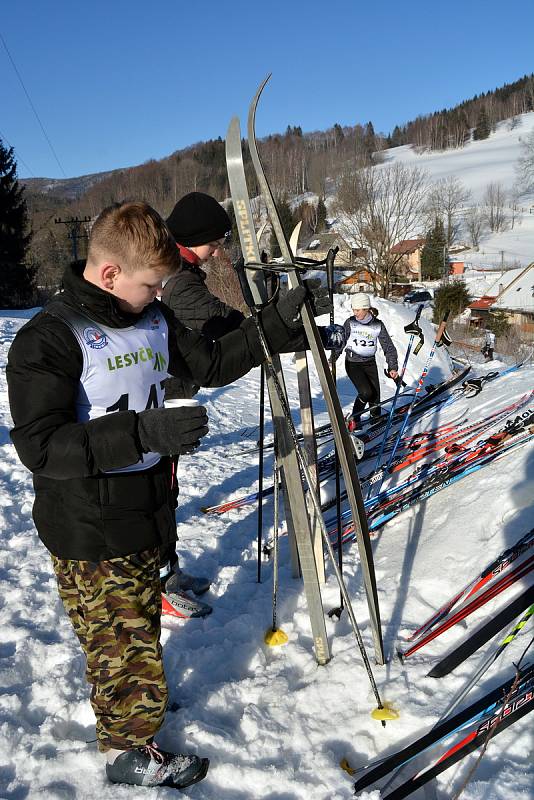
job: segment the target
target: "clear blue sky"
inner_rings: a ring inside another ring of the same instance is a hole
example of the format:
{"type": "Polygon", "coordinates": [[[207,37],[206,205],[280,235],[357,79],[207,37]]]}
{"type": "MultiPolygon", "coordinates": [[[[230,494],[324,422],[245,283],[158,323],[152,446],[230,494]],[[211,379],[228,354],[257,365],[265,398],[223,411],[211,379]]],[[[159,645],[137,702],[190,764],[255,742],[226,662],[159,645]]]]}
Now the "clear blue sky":
{"type": "Polygon", "coordinates": [[[142,163],[151,158],[160,158],[197,141],[224,136],[231,116],[239,114],[245,130],[247,106],[258,84],[268,72],[274,73],[258,112],[258,134],[262,136],[298,124],[306,131],[372,121],[376,131],[390,132],[394,125],[458,102],[534,71],[534,3],[530,0],[518,4],[483,0],[448,0],[447,4],[413,0],[367,3],[356,0],[271,0],[264,2],[233,0],[115,0],[84,2],[73,0],[10,0],[3,9],[0,31],[59,161],[56,160],[34,114],[4,46],[0,40],[0,136],[16,148],[20,177],[70,177],[142,163]]]}

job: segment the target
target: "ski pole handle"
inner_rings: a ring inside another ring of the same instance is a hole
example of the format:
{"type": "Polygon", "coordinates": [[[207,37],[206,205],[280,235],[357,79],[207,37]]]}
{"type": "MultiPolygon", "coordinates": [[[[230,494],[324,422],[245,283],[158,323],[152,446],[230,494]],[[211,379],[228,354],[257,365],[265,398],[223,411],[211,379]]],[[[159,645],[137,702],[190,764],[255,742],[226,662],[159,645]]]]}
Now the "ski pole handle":
{"type": "Polygon", "coordinates": [[[235,271],[238,277],[241,290],[246,304],[250,309],[255,308],[255,304],[253,296],[246,274],[245,266],[243,257],[240,257],[233,265],[235,271]]]}

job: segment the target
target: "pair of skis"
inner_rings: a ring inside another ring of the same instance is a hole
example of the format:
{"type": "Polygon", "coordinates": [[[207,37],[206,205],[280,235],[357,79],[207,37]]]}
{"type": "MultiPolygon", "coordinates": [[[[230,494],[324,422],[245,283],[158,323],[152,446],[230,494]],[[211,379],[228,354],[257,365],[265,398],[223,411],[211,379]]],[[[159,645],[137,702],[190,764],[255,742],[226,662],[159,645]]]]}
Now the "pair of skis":
{"type": "MultiPolygon", "coordinates": [[[[372,529],[380,526],[376,524],[377,518],[381,520],[380,525],[390,518],[419,500],[424,499],[437,491],[469,473],[467,467],[480,468],[502,452],[529,441],[528,437],[505,444],[511,434],[511,430],[521,431],[516,422],[516,429],[504,429],[499,433],[479,442],[464,450],[454,443],[450,446],[455,448],[454,453],[446,453],[444,457],[418,468],[402,483],[391,487],[365,501],[368,516],[372,529]]],[[[512,406],[516,410],[531,397],[527,394],[522,400],[512,406]]],[[[345,511],[342,516],[349,522],[345,532],[348,532],[350,524],[350,511],[345,511]]],[[[364,479],[364,483],[373,479],[372,475],[364,479]]]]}
{"type": "Polygon", "coordinates": [[[411,634],[408,641],[412,643],[399,654],[406,658],[470,613],[530,571],[534,565],[534,555],[530,555],[534,549],[534,528],[525,534],[512,546],[507,548],[488,564],[482,571],[451,598],[447,601],[411,634]]]}
{"type": "MultiPolygon", "coordinates": [[[[383,664],[384,658],[376,582],[369,535],[353,450],[326,356],[310,305],[307,301],[301,309],[301,316],[328,410],[341,466],[356,529],[377,663],[383,664]]],[[[239,121],[234,117],[229,128],[226,141],[227,166],[231,191],[245,264],[260,267],[259,248],[255,232],[243,165],[239,121]]],[[[304,523],[300,531],[295,531],[316,651],[321,655],[320,663],[325,663],[328,647],[317,572],[314,562],[310,527],[304,523]]],[[[291,288],[301,285],[301,280],[281,224],[273,197],[260,161],[255,139],[255,114],[259,98],[267,81],[263,81],[250,106],[248,125],[248,144],[261,192],[288,271],[288,278],[291,288]]],[[[271,378],[275,386],[277,409],[273,407],[274,418],[283,420],[278,428],[285,433],[285,442],[278,442],[282,453],[296,455],[297,463],[284,465],[285,478],[302,487],[301,472],[308,476],[311,461],[309,454],[301,459],[301,452],[286,398],[278,391],[282,386],[281,374],[276,380],[271,370],[271,378]]],[[[312,502],[311,515],[315,515],[314,525],[324,524],[320,510],[315,504],[317,485],[311,477],[308,495],[312,502]]],[[[258,270],[252,269],[250,278],[251,288],[258,280],[258,270]]],[[[298,512],[299,504],[290,499],[290,513],[298,512]]],[[[300,510],[307,508],[304,499],[300,504],[300,510]]],[[[325,547],[330,547],[325,531],[325,547]]],[[[350,617],[350,601],[346,604],[350,617]]],[[[258,299],[254,297],[254,305],[259,305],[258,299]]],[[[341,577],[340,588],[344,585],[341,577]]]]}

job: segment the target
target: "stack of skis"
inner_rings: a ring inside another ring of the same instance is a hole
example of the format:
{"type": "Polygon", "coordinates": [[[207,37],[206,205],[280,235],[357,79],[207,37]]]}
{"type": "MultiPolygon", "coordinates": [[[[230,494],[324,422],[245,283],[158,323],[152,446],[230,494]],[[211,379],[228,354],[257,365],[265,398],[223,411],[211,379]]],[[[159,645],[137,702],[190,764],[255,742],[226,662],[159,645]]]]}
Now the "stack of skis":
{"type": "MultiPolygon", "coordinates": [[[[393,410],[388,439],[380,444],[387,422],[374,421],[355,434],[365,446],[364,456],[357,466],[362,488],[368,492],[364,503],[370,531],[378,530],[388,521],[412,506],[532,441],[534,424],[534,390],[478,419],[469,422],[463,410],[461,416],[439,426],[422,427],[426,419],[430,421],[437,410],[450,405],[466,395],[466,387],[452,388],[459,377],[455,376],[438,387],[433,387],[431,395],[415,402],[410,424],[419,426],[418,432],[411,434],[407,426],[402,437],[397,436],[407,410],[406,401],[393,410]],[[378,452],[384,455],[387,463],[375,465],[378,452]],[[400,482],[395,482],[402,472],[414,467],[400,482]],[[388,459],[394,448],[396,458],[388,459]],[[389,486],[381,488],[386,479],[389,486]]],[[[332,495],[335,461],[334,452],[327,452],[317,462],[321,484],[322,507],[325,512],[335,504],[336,498],[332,495]]],[[[202,509],[205,513],[221,514],[258,502],[259,492],[252,493],[202,509]]],[[[342,513],[342,539],[345,543],[353,538],[354,529],[350,509],[342,513]]],[[[336,519],[327,517],[327,525],[334,544],[337,540],[336,519]]],[[[520,368],[520,363],[494,374],[493,379],[507,375],[520,368]]],[[[274,485],[262,489],[262,499],[274,493],[274,485]]],[[[346,492],[341,482],[341,499],[345,500],[346,492]]],[[[328,427],[317,430],[324,437],[328,427]]],[[[269,553],[270,543],[266,543],[265,551],[269,553]]]]}

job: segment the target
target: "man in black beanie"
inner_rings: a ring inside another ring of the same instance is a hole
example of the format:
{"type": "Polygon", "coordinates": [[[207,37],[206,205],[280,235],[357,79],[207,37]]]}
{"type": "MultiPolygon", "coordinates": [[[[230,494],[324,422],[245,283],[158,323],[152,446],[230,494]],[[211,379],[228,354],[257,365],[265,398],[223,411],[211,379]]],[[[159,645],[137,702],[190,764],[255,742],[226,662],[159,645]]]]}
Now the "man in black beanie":
{"type": "MultiPolygon", "coordinates": [[[[215,341],[239,328],[245,318],[242,312],[227,305],[210,292],[206,284],[206,274],[201,266],[222,247],[231,231],[231,220],[222,206],[212,196],[199,192],[193,192],[186,195],[177,202],[166,223],[178,246],[182,259],[182,268],[164,285],[161,300],[170,307],[181,323],[215,341]]],[[[211,607],[183,593],[189,590],[200,595],[209,588],[210,583],[207,579],[191,576],[179,569],[177,554],[173,547],[160,553],[163,596],[181,616],[203,616],[211,612],[211,607]]],[[[176,377],[168,378],[165,385],[165,399],[191,398],[199,391],[199,386],[176,377]]],[[[326,313],[330,310],[327,289],[309,288],[313,295],[317,314],[326,313]],[[317,310],[321,302],[325,303],[324,310],[317,310]]],[[[308,347],[305,335],[299,334],[284,348],[288,353],[308,347]]],[[[177,503],[178,493],[175,469],[174,474],[175,485],[173,489],[177,503]]]]}
{"type": "MultiPolygon", "coordinates": [[[[242,312],[227,305],[210,292],[206,284],[206,273],[201,266],[222,247],[232,228],[230,217],[216,199],[206,193],[190,192],[177,202],[166,222],[178,246],[182,259],[182,268],[165,284],[161,300],[172,309],[176,317],[185,325],[215,340],[238,328],[245,318],[242,312]]],[[[208,590],[210,584],[209,580],[189,575],[180,570],[176,550],[172,547],[161,552],[161,577],[164,597],[181,616],[203,616],[211,612],[211,607],[183,593],[190,590],[198,595],[208,590]]],[[[192,398],[200,387],[179,378],[169,378],[165,384],[165,399],[192,398]]],[[[176,472],[174,490],[177,498],[176,472]]]]}
{"type": "MultiPolygon", "coordinates": [[[[179,199],[166,222],[177,243],[187,248],[218,245],[220,241],[231,231],[231,220],[226,212],[216,199],[209,195],[199,192],[192,192],[179,199]]],[[[205,260],[208,256],[202,255],[200,260],[205,260]]]]}

